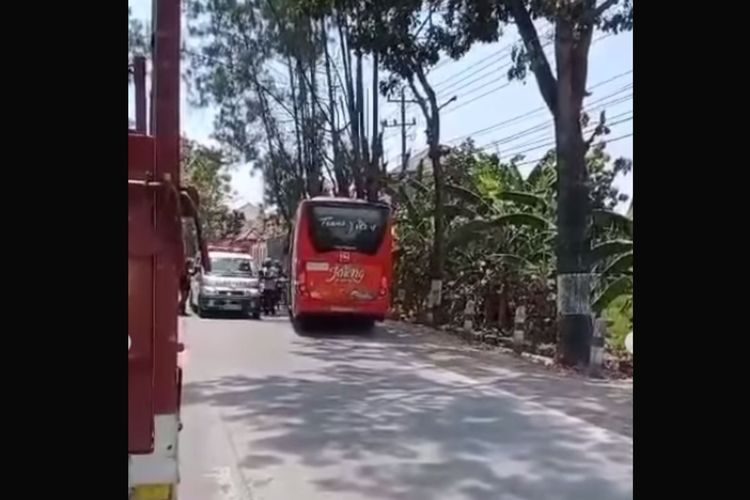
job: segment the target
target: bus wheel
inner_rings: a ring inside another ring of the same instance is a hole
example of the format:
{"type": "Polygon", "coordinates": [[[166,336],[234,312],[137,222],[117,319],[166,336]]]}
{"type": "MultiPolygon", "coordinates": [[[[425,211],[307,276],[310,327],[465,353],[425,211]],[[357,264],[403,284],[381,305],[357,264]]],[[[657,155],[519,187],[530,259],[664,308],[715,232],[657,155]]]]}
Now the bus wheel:
{"type": "Polygon", "coordinates": [[[308,319],[302,318],[296,318],[290,315],[291,321],[293,328],[297,334],[297,335],[301,336],[305,336],[309,333],[311,325],[308,319]]]}
{"type": "Polygon", "coordinates": [[[370,333],[374,330],[375,326],[375,321],[372,319],[363,319],[359,324],[359,325],[361,329],[364,333],[370,333]]]}

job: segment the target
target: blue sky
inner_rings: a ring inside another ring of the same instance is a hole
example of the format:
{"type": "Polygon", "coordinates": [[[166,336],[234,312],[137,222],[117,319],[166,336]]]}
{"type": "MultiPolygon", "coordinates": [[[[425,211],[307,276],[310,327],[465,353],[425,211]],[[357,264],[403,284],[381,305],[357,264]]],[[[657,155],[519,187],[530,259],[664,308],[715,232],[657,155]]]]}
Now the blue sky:
{"type": "MultiPolygon", "coordinates": [[[[510,59],[509,50],[503,50],[517,39],[515,31],[511,26],[496,44],[475,46],[461,61],[440,63],[429,76],[442,102],[456,95],[457,100],[445,107],[441,115],[442,143],[456,144],[464,136],[472,134],[477,144],[506,157],[522,152],[527,160],[535,160],[550,148],[554,137],[550,125],[550,119],[533,77],[525,82],[506,82],[504,77],[510,59]]],[[[618,139],[608,143],[607,150],[613,157],[625,156],[633,159],[632,113],[633,107],[632,74],[633,63],[632,32],[614,36],[597,35],[591,49],[588,86],[592,94],[585,102],[595,119],[604,108],[611,126],[610,139],[618,139]]],[[[182,85],[182,127],[185,134],[194,140],[211,143],[212,122],[214,113],[212,109],[196,109],[186,104],[187,89],[182,85]]],[[[262,201],[262,180],[259,175],[251,175],[250,165],[236,165],[232,171],[232,182],[235,193],[232,205],[262,201]]],[[[417,105],[407,107],[407,122],[416,117],[418,125],[409,129],[410,149],[415,153],[425,148],[424,121],[417,105]]],[[[391,165],[399,163],[400,147],[400,129],[388,128],[384,140],[385,155],[391,165]]],[[[128,0],[135,18],[150,21],[151,0],[128,0]]],[[[388,103],[381,99],[380,118],[400,120],[399,105],[388,103]]],[[[616,181],[621,190],[630,195],[633,189],[632,174],[616,181]]],[[[129,113],[132,117],[132,97],[129,92],[129,113]]],[[[530,170],[532,164],[522,166],[530,170]]]]}

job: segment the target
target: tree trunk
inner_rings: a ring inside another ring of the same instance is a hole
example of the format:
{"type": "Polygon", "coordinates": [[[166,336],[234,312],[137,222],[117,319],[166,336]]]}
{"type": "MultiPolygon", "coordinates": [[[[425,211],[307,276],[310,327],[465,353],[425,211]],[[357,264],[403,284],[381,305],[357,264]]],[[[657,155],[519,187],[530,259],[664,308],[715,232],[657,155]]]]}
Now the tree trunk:
{"type": "Polygon", "coordinates": [[[431,161],[434,185],[433,227],[434,227],[432,248],[429,271],[431,280],[428,302],[432,322],[439,323],[442,300],[442,291],[445,262],[445,226],[444,201],[445,181],[441,161],[440,138],[440,124],[439,107],[436,94],[427,79],[422,68],[415,65],[415,73],[427,98],[422,96],[412,81],[409,82],[412,91],[425,117],[427,124],[428,155],[431,161]]]}
{"type": "Polygon", "coordinates": [[[584,0],[583,9],[574,14],[570,9],[561,9],[555,20],[555,51],[557,79],[553,74],[524,0],[511,0],[508,4],[531,61],[531,67],[543,98],[554,118],[557,162],[557,242],[556,247],[557,267],[558,356],[563,365],[588,365],[592,332],[590,312],[591,278],[588,257],[590,247],[587,238],[590,214],[585,157],[586,148],[581,129],[581,111],[587,76],[588,56],[593,28],[590,15],[596,8],[596,0],[584,0]]]}
{"type": "Polygon", "coordinates": [[[302,173],[303,186],[302,187],[305,193],[307,193],[309,180],[310,164],[310,132],[308,112],[309,108],[308,103],[309,99],[308,94],[308,87],[305,75],[305,69],[301,60],[298,56],[296,59],[295,69],[299,85],[298,89],[299,107],[299,115],[301,134],[301,142],[300,146],[301,152],[301,164],[299,168],[302,173]]]}
{"type": "Polygon", "coordinates": [[[351,64],[351,60],[348,41],[346,37],[346,22],[342,15],[338,15],[337,20],[341,49],[342,58],[344,67],[344,76],[346,91],[345,93],[350,125],[350,135],[354,157],[351,166],[354,182],[355,192],[356,198],[364,198],[365,192],[363,178],[361,168],[361,159],[360,136],[359,122],[355,100],[353,77],[351,64]]]}
{"type": "MultiPolygon", "coordinates": [[[[444,177],[441,162],[441,155],[439,143],[431,138],[429,148],[429,154],[432,165],[434,186],[434,207],[433,212],[434,230],[432,251],[430,260],[431,298],[433,321],[440,322],[439,314],[442,302],[442,290],[445,261],[445,227],[444,204],[444,177]]],[[[431,134],[439,138],[439,119],[437,114],[434,123],[430,126],[431,134]]]]}
{"type": "Polygon", "coordinates": [[[342,147],[340,140],[340,134],[336,117],[336,96],[331,69],[331,60],[328,45],[324,21],[321,19],[321,30],[323,34],[323,41],[325,62],[326,80],[328,91],[329,104],[328,108],[329,118],[329,123],[332,130],[331,135],[332,141],[333,163],[335,182],[334,191],[336,196],[341,197],[349,197],[349,186],[348,177],[344,169],[344,161],[342,147]]]}
{"type": "Polygon", "coordinates": [[[586,81],[588,51],[590,36],[586,40],[586,34],[576,30],[572,22],[565,19],[557,19],[555,46],[557,69],[557,90],[555,124],[558,183],[557,191],[558,195],[557,225],[558,235],[556,249],[557,265],[558,321],[558,357],[564,365],[588,365],[592,330],[590,301],[591,297],[591,277],[588,259],[589,249],[587,230],[590,224],[590,205],[585,158],[586,147],[581,126],[581,113],[586,81]]]}
{"type": "Polygon", "coordinates": [[[379,62],[377,53],[373,55],[373,77],[372,122],[371,155],[367,171],[367,199],[370,201],[378,201],[379,197],[379,171],[378,164],[380,156],[378,125],[378,66],[379,62]]]}
{"type": "MultiPolygon", "coordinates": [[[[369,156],[368,151],[368,144],[365,123],[365,106],[366,104],[364,95],[363,76],[363,54],[358,50],[356,61],[356,107],[359,135],[360,157],[361,162],[359,167],[366,177],[368,173],[369,156]]],[[[365,187],[367,182],[365,179],[365,187]]]]}
{"type": "Polygon", "coordinates": [[[300,176],[304,177],[302,154],[302,144],[301,125],[299,113],[299,104],[295,82],[295,75],[293,62],[289,56],[286,57],[289,77],[292,102],[293,117],[295,130],[297,168],[300,176]]]}
{"type": "Polygon", "coordinates": [[[318,114],[316,108],[318,102],[317,89],[317,63],[315,46],[316,40],[315,28],[311,20],[308,20],[310,54],[309,68],[310,76],[310,119],[309,128],[310,150],[310,170],[308,174],[307,190],[310,197],[319,196],[322,192],[323,183],[322,168],[321,145],[319,143],[320,133],[319,129],[318,114]]]}

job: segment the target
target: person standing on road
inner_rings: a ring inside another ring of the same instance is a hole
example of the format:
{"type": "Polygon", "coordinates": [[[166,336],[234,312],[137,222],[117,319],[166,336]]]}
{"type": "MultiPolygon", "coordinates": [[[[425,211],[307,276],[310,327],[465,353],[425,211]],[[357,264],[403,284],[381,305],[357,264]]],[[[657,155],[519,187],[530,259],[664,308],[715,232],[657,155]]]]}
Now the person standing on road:
{"type": "Polygon", "coordinates": [[[274,314],[276,313],[281,300],[282,290],[281,284],[283,277],[283,270],[281,264],[278,260],[273,260],[272,265],[273,270],[275,279],[275,284],[274,293],[272,297],[272,305],[274,310],[274,314]]]}
{"type": "Polygon", "coordinates": [[[185,267],[180,276],[179,287],[180,291],[179,304],[179,313],[182,317],[187,315],[186,308],[188,298],[190,290],[190,279],[193,269],[193,263],[192,259],[186,259],[185,267]]]}
{"type": "Polygon", "coordinates": [[[264,306],[263,308],[268,315],[275,314],[276,307],[275,302],[277,283],[277,274],[271,258],[266,258],[263,264],[260,274],[263,284],[262,298],[264,306]]]}

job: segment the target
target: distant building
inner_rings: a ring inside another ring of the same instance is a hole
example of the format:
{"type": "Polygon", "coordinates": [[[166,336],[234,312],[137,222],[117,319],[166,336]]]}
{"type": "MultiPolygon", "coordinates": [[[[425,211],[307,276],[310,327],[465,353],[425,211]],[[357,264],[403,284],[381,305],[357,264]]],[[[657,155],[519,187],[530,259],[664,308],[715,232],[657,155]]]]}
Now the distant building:
{"type": "MultiPolygon", "coordinates": [[[[425,149],[410,157],[407,163],[406,170],[407,174],[417,173],[420,168],[420,162],[422,164],[423,173],[426,166],[429,170],[431,172],[431,161],[429,157],[429,149],[425,149]]],[[[401,171],[401,166],[400,164],[396,170],[399,172],[401,171]]]]}
{"type": "Polygon", "coordinates": [[[261,239],[262,233],[262,228],[263,210],[262,206],[249,203],[247,203],[234,210],[243,214],[244,218],[244,223],[239,233],[236,237],[218,243],[222,245],[230,245],[235,247],[244,248],[248,251],[255,243],[261,239]]]}
{"type": "Polygon", "coordinates": [[[249,203],[247,203],[236,209],[236,210],[244,214],[245,221],[253,221],[257,219],[263,212],[262,206],[249,203]]]}
{"type": "MultiPolygon", "coordinates": [[[[419,174],[421,169],[421,175],[423,176],[431,174],[432,170],[432,165],[431,160],[429,157],[429,149],[425,148],[425,149],[410,157],[407,163],[405,171],[407,176],[415,176],[419,174]]],[[[389,175],[394,176],[398,176],[402,171],[402,166],[400,160],[395,167],[389,169],[389,175]]],[[[451,153],[452,149],[451,146],[441,145],[441,147],[443,158],[451,153]]]]}
{"type": "Polygon", "coordinates": [[[261,263],[268,257],[283,261],[284,247],[286,240],[286,232],[280,217],[277,213],[267,213],[262,205],[248,203],[236,209],[244,215],[245,221],[240,233],[233,239],[221,242],[221,244],[243,249],[252,255],[257,262],[261,263]]]}

